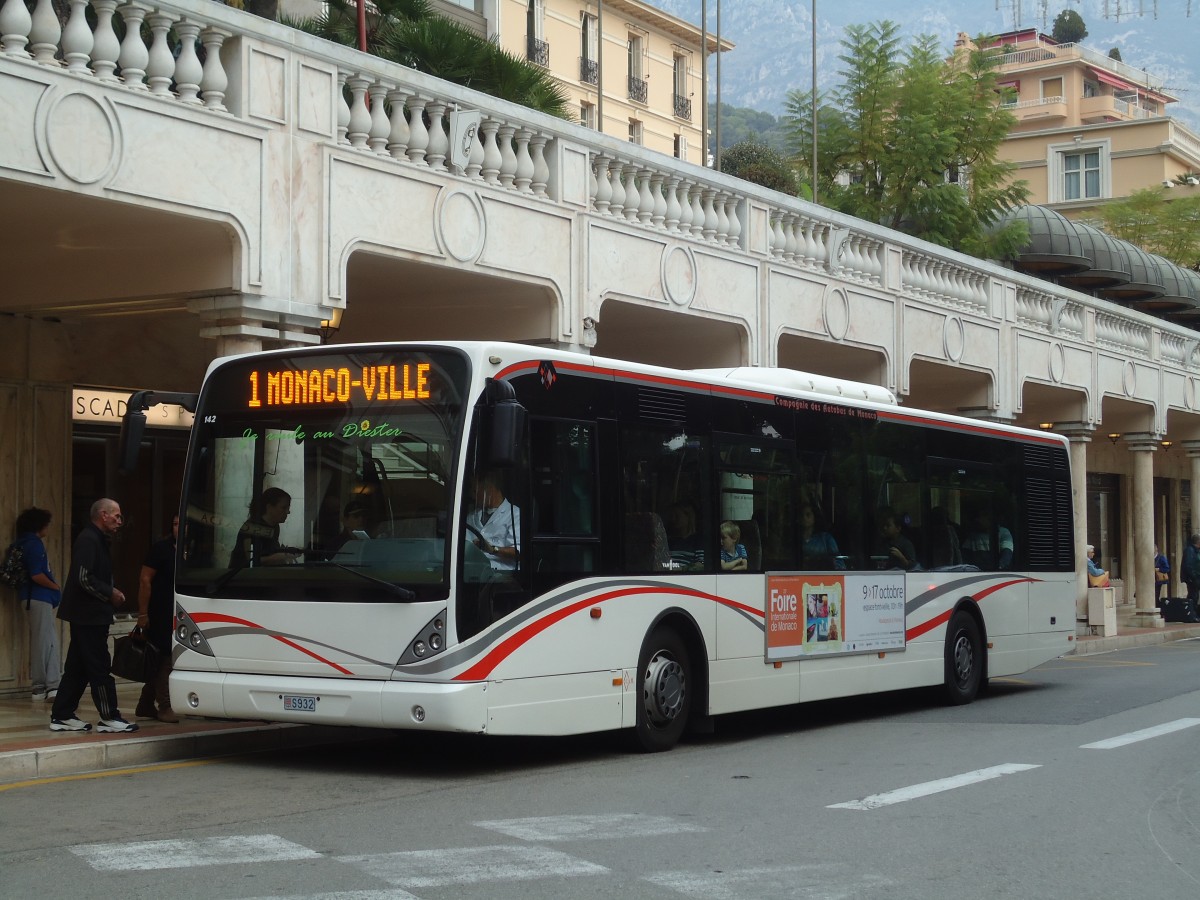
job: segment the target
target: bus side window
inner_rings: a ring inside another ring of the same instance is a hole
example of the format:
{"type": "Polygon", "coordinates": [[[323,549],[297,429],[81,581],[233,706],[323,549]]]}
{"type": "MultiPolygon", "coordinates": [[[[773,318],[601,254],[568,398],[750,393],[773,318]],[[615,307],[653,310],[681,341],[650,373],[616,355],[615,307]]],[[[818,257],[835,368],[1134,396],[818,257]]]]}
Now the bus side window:
{"type": "Polygon", "coordinates": [[[596,423],[553,419],[533,419],[531,423],[531,507],[529,516],[531,543],[531,564],[536,593],[547,590],[574,577],[583,577],[597,570],[600,564],[598,519],[596,423]]]}

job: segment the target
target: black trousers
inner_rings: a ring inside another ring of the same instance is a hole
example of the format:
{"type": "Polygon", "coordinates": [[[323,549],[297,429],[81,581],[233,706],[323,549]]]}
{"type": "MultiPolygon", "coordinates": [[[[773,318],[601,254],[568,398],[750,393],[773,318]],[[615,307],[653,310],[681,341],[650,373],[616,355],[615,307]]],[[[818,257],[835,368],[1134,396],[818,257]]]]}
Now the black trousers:
{"type": "Polygon", "coordinates": [[[53,706],[52,717],[61,720],[74,716],[85,689],[90,685],[92,698],[101,718],[106,719],[120,718],[115,682],[110,672],[111,660],[108,644],[109,624],[101,625],[70,623],[70,643],[66,656],[63,674],[53,706]]]}

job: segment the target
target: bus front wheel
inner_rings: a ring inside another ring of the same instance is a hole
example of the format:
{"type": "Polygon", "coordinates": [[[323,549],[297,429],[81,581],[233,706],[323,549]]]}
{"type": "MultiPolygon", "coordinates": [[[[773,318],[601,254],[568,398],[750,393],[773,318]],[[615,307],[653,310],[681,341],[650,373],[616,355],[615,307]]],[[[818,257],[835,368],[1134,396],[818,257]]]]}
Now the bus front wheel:
{"type": "Polygon", "coordinates": [[[641,648],[637,679],[637,716],[634,730],[635,746],[646,752],[658,752],[668,750],[676,744],[686,728],[693,692],[691,664],[686,647],[675,630],[659,626],[650,632],[641,648]]]}
{"type": "Polygon", "coordinates": [[[970,703],[978,695],[982,682],[985,662],[983,645],[979,625],[972,615],[960,610],[953,615],[948,625],[945,649],[945,664],[944,689],[947,702],[954,706],[970,703]]]}

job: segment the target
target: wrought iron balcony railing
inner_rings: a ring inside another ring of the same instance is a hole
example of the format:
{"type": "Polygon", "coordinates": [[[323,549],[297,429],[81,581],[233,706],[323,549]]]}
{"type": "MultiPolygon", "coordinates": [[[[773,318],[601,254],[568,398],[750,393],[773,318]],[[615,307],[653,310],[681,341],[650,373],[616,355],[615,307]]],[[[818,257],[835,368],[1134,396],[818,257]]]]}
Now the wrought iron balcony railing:
{"type": "Polygon", "coordinates": [[[674,116],[681,119],[690,120],[692,116],[692,102],[690,98],[679,94],[673,94],[673,98],[674,116]]]}
{"type": "Polygon", "coordinates": [[[639,76],[631,75],[628,78],[628,88],[629,98],[634,101],[640,103],[646,103],[648,98],[648,87],[646,81],[639,76]]]}
{"type": "Polygon", "coordinates": [[[584,57],[580,57],[579,61],[580,65],[580,71],[579,80],[587,84],[598,85],[598,61],[584,57]]]}
{"type": "Polygon", "coordinates": [[[533,36],[528,36],[527,41],[527,59],[532,62],[543,67],[549,67],[549,46],[548,42],[537,38],[533,36]]]}

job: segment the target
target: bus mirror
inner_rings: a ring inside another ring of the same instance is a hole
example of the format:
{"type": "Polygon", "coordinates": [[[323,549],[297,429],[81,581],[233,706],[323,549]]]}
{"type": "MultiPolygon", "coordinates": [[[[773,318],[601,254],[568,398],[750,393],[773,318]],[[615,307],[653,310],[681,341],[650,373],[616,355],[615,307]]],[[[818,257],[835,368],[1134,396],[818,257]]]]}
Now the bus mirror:
{"type": "Polygon", "coordinates": [[[152,406],[168,403],[178,404],[188,411],[194,413],[198,399],[197,394],[142,390],[130,395],[122,421],[118,447],[118,467],[121,474],[126,475],[130,474],[136,469],[140,446],[147,423],[145,411],[152,406]]]}
{"type": "Polygon", "coordinates": [[[506,382],[490,381],[488,387],[488,396],[490,403],[490,439],[488,447],[488,461],[491,466],[501,468],[515,467],[521,460],[526,419],[526,410],[516,399],[512,386],[506,382]]]}
{"type": "Polygon", "coordinates": [[[147,419],[144,411],[147,407],[145,401],[147,390],[131,394],[122,422],[118,446],[118,470],[123,475],[132,474],[136,469],[139,452],[146,425],[147,419]]]}

